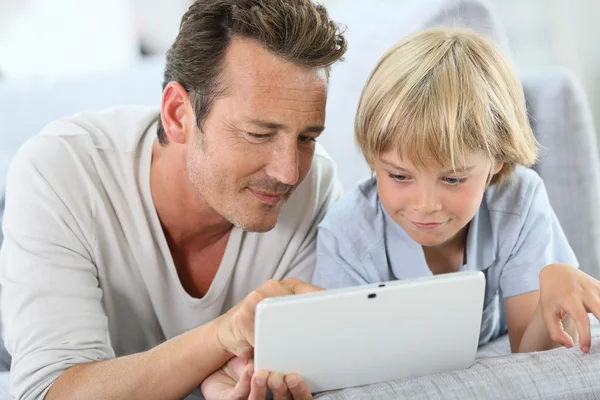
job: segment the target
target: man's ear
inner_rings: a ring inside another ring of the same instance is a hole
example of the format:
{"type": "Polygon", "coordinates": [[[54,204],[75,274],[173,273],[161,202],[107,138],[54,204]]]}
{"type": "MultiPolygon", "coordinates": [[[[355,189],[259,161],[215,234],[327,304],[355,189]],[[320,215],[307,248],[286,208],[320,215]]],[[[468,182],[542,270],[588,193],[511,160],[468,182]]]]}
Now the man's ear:
{"type": "Polygon", "coordinates": [[[180,83],[171,80],[167,85],[163,91],[161,105],[161,118],[164,129],[169,141],[181,144],[186,143],[188,136],[193,130],[193,126],[189,121],[195,119],[193,113],[188,92],[180,83]]]}

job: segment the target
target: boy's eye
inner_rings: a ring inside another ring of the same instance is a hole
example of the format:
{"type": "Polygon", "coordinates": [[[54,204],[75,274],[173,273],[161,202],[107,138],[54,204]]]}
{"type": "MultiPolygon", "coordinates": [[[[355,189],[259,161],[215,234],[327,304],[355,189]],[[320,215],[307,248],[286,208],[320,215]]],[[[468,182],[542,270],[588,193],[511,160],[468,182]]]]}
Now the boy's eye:
{"type": "Polygon", "coordinates": [[[389,177],[397,181],[402,182],[407,180],[409,178],[405,175],[402,175],[398,174],[388,173],[389,177]]]}
{"type": "Polygon", "coordinates": [[[467,178],[451,177],[446,177],[442,179],[447,183],[451,185],[457,185],[463,183],[467,180],[467,178]]]}

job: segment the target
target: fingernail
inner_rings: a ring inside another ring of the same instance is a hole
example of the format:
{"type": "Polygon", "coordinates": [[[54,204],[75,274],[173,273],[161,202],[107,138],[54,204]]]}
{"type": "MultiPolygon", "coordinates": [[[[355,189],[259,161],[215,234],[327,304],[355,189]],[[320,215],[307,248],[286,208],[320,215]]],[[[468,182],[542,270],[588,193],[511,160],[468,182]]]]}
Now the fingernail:
{"type": "Polygon", "coordinates": [[[266,377],[261,376],[257,376],[256,379],[256,384],[261,387],[265,387],[266,385],[266,377]]]}
{"type": "Polygon", "coordinates": [[[590,349],[588,348],[590,347],[585,346],[581,348],[583,349],[581,350],[585,353],[588,353],[590,349]]]}
{"type": "Polygon", "coordinates": [[[254,371],[251,369],[247,371],[248,376],[252,377],[254,375],[254,371]]]}
{"type": "Polygon", "coordinates": [[[272,386],[277,389],[283,385],[283,380],[281,376],[277,375],[274,375],[272,379],[272,386]]]}
{"type": "Polygon", "coordinates": [[[289,378],[288,377],[287,382],[288,388],[293,388],[297,386],[299,382],[298,378],[294,376],[293,376],[289,378]]]}

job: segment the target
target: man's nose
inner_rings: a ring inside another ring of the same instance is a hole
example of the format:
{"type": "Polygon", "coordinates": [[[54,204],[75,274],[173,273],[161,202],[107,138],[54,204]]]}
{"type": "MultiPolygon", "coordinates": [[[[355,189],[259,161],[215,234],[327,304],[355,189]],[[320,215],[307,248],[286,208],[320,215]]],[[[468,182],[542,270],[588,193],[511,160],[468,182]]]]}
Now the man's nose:
{"type": "Polygon", "coordinates": [[[297,142],[286,141],[278,146],[272,155],[272,160],[268,165],[266,169],[266,174],[282,183],[289,185],[293,185],[297,184],[299,177],[299,154],[297,142]]]}

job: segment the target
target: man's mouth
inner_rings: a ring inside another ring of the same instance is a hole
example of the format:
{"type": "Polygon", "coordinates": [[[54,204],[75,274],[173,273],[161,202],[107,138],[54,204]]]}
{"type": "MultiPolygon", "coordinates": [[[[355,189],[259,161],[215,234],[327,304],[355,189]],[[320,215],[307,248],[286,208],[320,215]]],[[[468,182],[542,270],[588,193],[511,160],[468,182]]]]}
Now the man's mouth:
{"type": "Polygon", "coordinates": [[[269,205],[276,205],[284,199],[287,192],[279,193],[270,192],[247,188],[250,193],[262,202],[269,205]]]}

